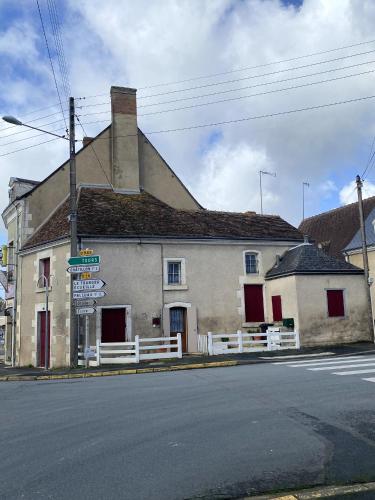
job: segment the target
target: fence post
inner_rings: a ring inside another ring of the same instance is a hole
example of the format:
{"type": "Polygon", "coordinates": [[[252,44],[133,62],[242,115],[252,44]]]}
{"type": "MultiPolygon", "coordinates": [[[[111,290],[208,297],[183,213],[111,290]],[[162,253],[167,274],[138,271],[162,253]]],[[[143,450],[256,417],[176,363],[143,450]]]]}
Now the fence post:
{"type": "Polygon", "coordinates": [[[267,351],[271,351],[272,349],[271,338],[270,333],[267,329],[266,333],[267,345],[267,351]]]}
{"type": "Polygon", "coordinates": [[[97,366],[100,366],[100,341],[98,338],[96,341],[96,356],[97,366]]]}
{"type": "Polygon", "coordinates": [[[297,331],[295,331],[295,337],[296,345],[296,349],[300,349],[300,341],[299,332],[297,331]]]}
{"type": "Polygon", "coordinates": [[[178,351],[178,358],[182,358],[182,342],[181,333],[177,333],[177,337],[178,351]]]}
{"type": "Polygon", "coordinates": [[[136,335],[135,338],[135,362],[138,363],[139,363],[140,359],[140,350],[139,335],[136,335]]]}
{"type": "Polygon", "coordinates": [[[238,342],[238,347],[239,353],[243,353],[243,341],[242,332],[241,330],[237,330],[238,342]]]}
{"type": "Polygon", "coordinates": [[[207,335],[208,339],[208,353],[209,355],[213,355],[214,354],[213,349],[213,344],[212,333],[210,332],[209,331],[207,335]]]}

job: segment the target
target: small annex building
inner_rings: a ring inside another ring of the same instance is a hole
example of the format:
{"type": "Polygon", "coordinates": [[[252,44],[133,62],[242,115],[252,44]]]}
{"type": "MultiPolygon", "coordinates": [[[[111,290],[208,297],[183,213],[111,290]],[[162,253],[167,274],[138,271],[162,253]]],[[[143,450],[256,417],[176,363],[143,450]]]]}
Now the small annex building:
{"type": "Polygon", "coordinates": [[[366,288],[363,270],[349,263],[326,254],[323,250],[306,241],[304,243],[286,251],[284,255],[278,258],[274,266],[266,274],[267,287],[274,305],[280,312],[280,316],[294,318],[296,328],[299,332],[302,346],[327,345],[337,343],[368,341],[372,338],[369,323],[369,314],[367,308],[366,288]]]}

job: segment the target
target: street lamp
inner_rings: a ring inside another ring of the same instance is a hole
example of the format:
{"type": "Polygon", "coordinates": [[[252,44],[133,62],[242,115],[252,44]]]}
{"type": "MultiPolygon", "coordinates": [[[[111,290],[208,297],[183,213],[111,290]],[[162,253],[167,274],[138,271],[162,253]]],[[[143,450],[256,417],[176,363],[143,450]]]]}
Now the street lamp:
{"type": "Polygon", "coordinates": [[[12,116],[5,116],[1,118],[6,122],[15,125],[20,126],[24,126],[28,128],[36,130],[56,137],[61,138],[68,140],[70,139],[65,136],[66,135],[60,135],[29,125],[22,122],[16,118],[12,116]]]}
{"type": "Polygon", "coordinates": [[[263,214],[263,201],[262,184],[262,175],[269,175],[273,177],[276,177],[276,173],[265,171],[260,170],[259,172],[260,184],[260,202],[261,214],[263,214]]]}
{"type": "MultiPolygon", "coordinates": [[[[77,255],[77,210],[76,187],[76,173],[75,150],[75,112],[74,97],[69,97],[69,137],[44,130],[24,123],[12,116],[4,116],[3,120],[13,125],[22,126],[64,139],[69,141],[70,175],[70,212],[69,216],[70,230],[70,253],[72,258],[77,255]]],[[[72,273],[71,278],[71,303],[70,314],[71,344],[72,364],[77,366],[78,360],[78,343],[76,317],[72,299],[73,295],[73,280],[74,276],[72,273]]]]}

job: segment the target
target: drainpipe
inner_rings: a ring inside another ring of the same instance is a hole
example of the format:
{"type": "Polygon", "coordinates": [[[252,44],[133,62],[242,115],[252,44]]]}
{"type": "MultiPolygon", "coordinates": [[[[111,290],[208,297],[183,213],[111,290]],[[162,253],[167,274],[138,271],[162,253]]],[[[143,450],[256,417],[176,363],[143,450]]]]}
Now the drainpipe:
{"type": "Polygon", "coordinates": [[[17,312],[17,305],[18,283],[18,274],[19,276],[18,267],[19,238],[19,226],[20,214],[17,204],[16,209],[16,242],[14,250],[14,267],[13,276],[15,277],[14,284],[13,310],[12,325],[11,351],[11,366],[14,367],[16,363],[16,328],[17,324],[16,320],[17,312]]]}
{"type": "Polygon", "coordinates": [[[161,267],[161,315],[160,319],[163,336],[165,336],[164,327],[163,316],[164,318],[164,250],[163,245],[164,244],[160,243],[161,267]]]}

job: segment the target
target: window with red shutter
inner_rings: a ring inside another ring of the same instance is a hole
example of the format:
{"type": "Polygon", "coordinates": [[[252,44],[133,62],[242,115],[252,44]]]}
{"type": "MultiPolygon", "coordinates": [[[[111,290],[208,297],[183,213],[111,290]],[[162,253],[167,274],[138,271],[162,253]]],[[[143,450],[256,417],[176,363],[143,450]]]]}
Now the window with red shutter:
{"type": "Polygon", "coordinates": [[[327,295],[328,317],[345,317],[344,298],[343,290],[327,290],[327,295]]]}
{"type": "MultiPolygon", "coordinates": [[[[39,265],[40,272],[40,276],[44,276],[47,280],[49,284],[50,280],[50,258],[45,258],[40,260],[40,267],[39,265]]],[[[41,277],[40,282],[41,280],[40,286],[42,287],[46,286],[45,285],[44,281],[41,277]]]]}
{"type": "Polygon", "coordinates": [[[281,296],[279,295],[275,296],[272,296],[272,301],[273,317],[273,321],[282,321],[282,307],[281,296]]]}

